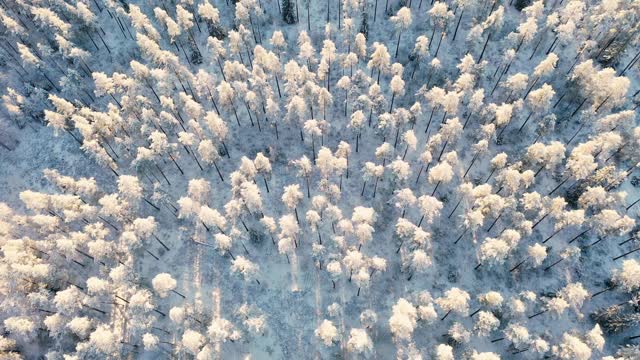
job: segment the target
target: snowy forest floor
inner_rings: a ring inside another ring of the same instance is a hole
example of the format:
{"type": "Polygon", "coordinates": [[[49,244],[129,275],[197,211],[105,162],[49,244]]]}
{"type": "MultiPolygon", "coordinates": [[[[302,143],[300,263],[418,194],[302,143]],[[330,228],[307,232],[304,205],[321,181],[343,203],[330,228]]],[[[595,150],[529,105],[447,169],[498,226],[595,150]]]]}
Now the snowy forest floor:
{"type": "MultiPolygon", "coordinates": [[[[373,128],[365,127],[357,153],[353,151],[349,160],[349,176],[342,180],[342,196],[339,206],[349,216],[355,206],[373,207],[378,214],[373,239],[361,249],[368,256],[382,256],[389,262],[387,272],[373,274],[370,287],[357,294],[358,287],[344,279],[339,280],[334,290],[327,271],[318,271],[311,253],[311,244],[318,238],[300,218],[302,233],[298,250],[295,273],[257,221],[248,222],[249,233],[244,234],[245,255],[260,266],[259,283],[243,281],[229,270],[230,260],[211,248],[191,242],[192,222],[178,219],[164,208],[159,212],[142,204],[142,213],[155,216],[161,226],[157,234],[172,250],[165,252],[157,245],[153,251],[161,256],[160,262],[139,253],[138,270],[149,284],[155,273],[168,272],[178,280],[178,290],[204,314],[222,313],[223,317],[232,318],[237,305],[247,302],[260,308],[267,316],[267,330],[263,336],[248,336],[236,342],[226,342],[220,349],[223,359],[239,359],[249,354],[255,359],[350,358],[340,345],[328,352],[314,335],[314,330],[327,315],[327,307],[333,303],[341,304],[344,318],[337,321],[347,328],[360,327],[359,315],[366,309],[374,309],[379,319],[375,330],[373,359],[392,359],[396,351],[387,322],[396,299],[427,290],[436,298],[453,285],[472,294],[471,311],[476,309],[475,295],[491,290],[499,291],[506,298],[528,290],[540,295],[555,292],[570,282],[580,281],[591,293],[606,288],[605,281],[617,263],[611,258],[637,247],[636,241],[618,246],[626,237],[606,238],[593,247],[586,247],[599,239],[593,234],[585,234],[573,244],[585,247],[579,261],[561,264],[545,272],[543,268],[557,260],[570,239],[583,232],[575,229],[563,230],[547,244],[550,248],[545,266],[513,272],[507,271],[524,257],[526,246],[542,241],[554,232],[552,224],[541,223],[530,236],[522,239],[519,250],[510,256],[506,267],[474,269],[477,264],[476,247],[469,233],[454,245],[463,230],[460,210],[449,217],[458,199],[455,184],[440,185],[435,196],[444,203],[441,216],[432,224],[433,264],[430,269],[407,280],[408,272],[402,272],[394,228],[401,211],[393,205],[393,186],[387,177],[379,182],[374,199],[372,184],[367,184],[362,197],[363,178],[360,171],[366,161],[375,161],[374,151],[383,141],[373,128]]],[[[261,131],[252,125],[246,110],[238,108],[240,128],[231,114],[223,114],[231,129],[227,144],[231,159],[224,158],[218,163],[226,182],[221,182],[213,167],[201,172],[194,161],[182,150],[179,162],[185,172],[184,177],[168,162],[163,166],[172,185],[163,189],[174,203],[187,193],[188,179],[203,178],[212,183],[210,207],[220,209],[230,199],[228,175],[235,170],[242,155],[253,159],[258,151],[271,158],[273,169],[268,193],[258,177],[265,205],[264,214],[277,218],[288,212],[280,200],[283,186],[297,183],[305,190],[305,184],[289,161],[305,155],[312,159],[311,144],[308,138],[302,143],[297,126],[280,127],[278,140],[272,126],[263,123],[261,131]]],[[[20,208],[19,192],[28,189],[47,191],[54,189],[42,176],[42,169],[51,168],[72,177],[95,177],[101,188],[115,190],[115,176],[107,169],[94,163],[66,133],[55,137],[51,128],[33,122],[21,129],[8,125],[19,143],[15,150],[0,149],[0,200],[20,208]]],[[[628,294],[611,292],[586,302],[579,315],[571,311],[558,320],[547,314],[520,321],[529,331],[552,341],[571,329],[584,332],[594,327],[587,314],[599,308],[628,300],[628,294]]],[[[490,171],[489,158],[503,150],[513,159],[521,158],[536,136],[530,127],[519,133],[518,128],[527,114],[517,114],[489,154],[475,164],[468,177],[475,184],[483,183],[490,171]]],[[[443,66],[442,72],[435,75],[430,85],[443,86],[457,77],[456,65],[468,50],[476,59],[483,47],[468,49],[464,40],[469,27],[463,23],[455,43],[446,37],[442,42],[438,56],[443,66]]],[[[321,142],[334,150],[341,140],[355,146],[355,136],[343,111],[343,96],[334,91],[334,105],[325,114],[332,127],[321,142]]],[[[268,12],[261,22],[264,44],[275,29],[282,29],[290,45],[295,43],[298,33],[307,28],[305,7],[300,1],[300,24],[284,25],[273,0],[261,0],[268,12]]],[[[428,355],[437,344],[445,341],[444,336],[455,320],[473,328],[472,318],[452,314],[443,321],[417,328],[414,334],[415,345],[428,355]]],[[[559,120],[555,130],[541,139],[545,143],[555,139],[566,143],[581,125],[571,114],[580,104],[580,98],[570,93],[554,112],[559,120]]],[[[414,0],[414,25],[403,35],[397,60],[405,66],[405,77],[413,70],[408,55],[418,35],[431,33],[426,14],[431,5],[425,0],[420,10],[414,0]]],[[[368,45],[379,40],[395,51],[396,35],[380,0],[375,23],[370,15],[368,45]]],[[[506,341],[490,341],[502,336],[498,330],[488,337],[475,337],[456,352],[469,348],[497,353],[507,360],[516,357],[506,341]]],[[[473,115],[463,137],[447,151],[456,150],[462,167],[466,168],[473,156],[471,149],[480,125],[473,115]]],[[[310,12],[311,36],[317,49],[321,49],[326,17],[326,2],[313,0],[310,12]]],[[[405,160],[412,164],[413,173],[406,184],[418,196],[432,193],[424,171],[416,184],[420,151],[410,151],[405,160]]],[[[126,72],[127,63],[113,54],[102,54],[91,59],[92,70],[109,74],[115,71],[126,72]]],[[[429,74],[424,65],[407,84],[405,95],[396,99],[395,107],[409,107],[416,99],[415,95],[429,74]]],[[[136,43],[122,36],[108,16],[101,15],[100,20],[107,33],[106,40],[126,53],[136,43]]],[[[528,60],[532,50],[530,43],[521,50],[524,54],[513,65],[509,73],[528,72],[546,56],[542,50],[528,60]]],[[[544,170],[529,190],[546,194],[563,179],[563,175],[544,170]]],[[[492,74],[501,63],[502,46],[491,42],[483,56],[489,63],[485,74],[492,74]]],[[[423,149],[428,137],[425,133],[430,112],[426,110],[415,126],[419,149],[423,149]]],[[[604,354],[613,354],[633,332],[608,336],[604,354]]],[[[223,26],[231,27],[234,8],[219,0],[211,2],[220,10],[223,26]]],[[[480,241],[487,236],[497,236],[507,225],[499,221],[489,232],[486,225],[475,236],[480,241]]],[[[557,77],[565,76],[573,61],[562,57],[561,48],[557,77]]],[[[637,199],[640,192],[627,181],[620,189],[627,191],[629,202],[637,199]]],[[[438,129],[443,113],[435,110],[429,133],[438,129]]],[[[497,79],[483,76],[479,84],[489,91],[497,79]]],[[[632,80],[631,93],[638,89],[638,69],[628,73],[632,80]]],[[[170,297],[159,302],[167,310],[181,299],[170,297]]],[[[331,0],[331,24],[337,25],[337,3],[331,0]]],[[[417,224],[421,215],[414,208],[404,216],[417,224]]],[[[297,210],[302,215],[311,207],[306,195],[297,210]]],[[[507,95],[503,89],[497,89],[492,101],[505,101],[507,95]]],[[[331,227],[325,224],[319,229],[328,240],[332,235],[331,227]]],[[[393,0],[388,3],[390,14],[395,14],[400,4],[393,0]]],[[[206,44],[206,33],[194,33],[199,44],[206,44]]],[[[214,74],[218,71],[215,64],[209,65],[205,55],[204,67],[214,74]]],[[[585,131],[576,138],[568,148],[591,135],[585,131]]],[[[547,50],[554,37],[549,35],[539,48],[547,50]]],[[[197,231],[211,243],[211,235],[198,225],[197,231]]],[[[389,78],[383,75],[380,82],[387,95],[389,78]]],[[[505,3],[508,20],[517,10],[505,3]]],[[[141,353],[141,358],[157,358],[163,354],[141,353]]],[[[342,74],[338,71],[330,79],[333,86],[342,74]]],[[[637,219],[638,206],[628,212],[637,219]]],[[[541,308],[533,306],[526,314],[536,313],[541,308]]],[[[170,329],[170,319],[158,322],[170,329]]],[[[566,194],[569,187],[565,186],[556,195],[566,194]]],[[[561,79],[551,79],[551,83],[565,84],[561,79]]],[[[94,106],[101,107],[107,99],[102,99],[94,106]]],[[[397,152],[401,156],[404,150],[399,144],[397,152]]],[[[362,61],[358,66],[369,73],[362,61]]],[[[515,26],[507,22],[505,30],[515,26]]],[[[321,139],[316,139],[316,151],[321,139]]]]}

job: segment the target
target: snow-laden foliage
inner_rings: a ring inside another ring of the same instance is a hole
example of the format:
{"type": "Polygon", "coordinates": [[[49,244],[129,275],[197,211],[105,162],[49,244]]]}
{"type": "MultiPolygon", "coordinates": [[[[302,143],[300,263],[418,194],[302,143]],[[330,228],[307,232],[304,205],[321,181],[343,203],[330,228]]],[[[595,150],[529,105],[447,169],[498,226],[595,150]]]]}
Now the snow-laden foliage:
{"type": "Polygon", "coordinates": [[[57,1],[2,2],[2,118],[0,128],[0,284],[0,357],[63,359],[124,358],[265,359],[269,358],[494,359],[506,358],[639,359],[633,328],[638,322],[638,167],[640,160],[638,1],[516,1],[508,2],[369,0],[207,0],[171,2],[57,1]]]}

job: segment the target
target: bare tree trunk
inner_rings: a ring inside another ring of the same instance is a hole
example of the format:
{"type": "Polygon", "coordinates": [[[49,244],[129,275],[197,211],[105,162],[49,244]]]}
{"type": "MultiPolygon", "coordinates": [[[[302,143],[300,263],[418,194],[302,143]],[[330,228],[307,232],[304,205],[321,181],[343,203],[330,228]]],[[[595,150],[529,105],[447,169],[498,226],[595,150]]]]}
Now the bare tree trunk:
{"type": "Polygon", "coordinates": [[[457,24],[455,28],[454,34],[452,40],[452,42],[454,42],[456,38],[459,27],[460,24],[464,13],[464,9],[462,9],[457,24]]]}
{"type": "Polygon", "coordinates": [[[632,250],[623,254],[613,258],[614,261],[631,254],[635,252],[640,251],[640,248],[638,248],[633,250],[632,250]]]}
{"type": "Polygon", "coordinates": [[[374,189],[373,198],[375,198],[377,190],[377,186],[379,181],[379,177],[376,177],[375,186],[374,184],[374,189]]]}
{"type": "Polygon", "coordinates": [[[222,182],[224,182],[224,179],[218,167],[216,162],[214,160],[213,165],[214,163],[214,168],[215,168],[222,182]]]}
{"type": "Polygon", "coordinates": [[[489,33],[486,40],[481,53],[477,62],[480,63],[482,59],[486,49],[487,45],[490,40],[492,33],[489,33]]]}
{"type": "Polygon", "coordinates": [[[375,0],[374,9],[374,17],[373,21],[375,24],[377,15],[378,0],[375,0]]]}

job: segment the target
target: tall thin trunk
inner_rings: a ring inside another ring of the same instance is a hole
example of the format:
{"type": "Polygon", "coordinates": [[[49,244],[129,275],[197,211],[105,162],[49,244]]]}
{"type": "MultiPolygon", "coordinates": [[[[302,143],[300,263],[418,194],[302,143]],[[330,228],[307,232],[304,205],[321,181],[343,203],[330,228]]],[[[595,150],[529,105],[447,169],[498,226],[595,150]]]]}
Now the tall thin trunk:
{"type": "Polygon", "coordinates": [[[543,310],[535,314],[528,317],[530,319],[534,318],[535,317],[543,314],[549,311],[547,310],[543,310]]]}
{"type": "Polygon", "coordinates": [[[375,0],[374,9],[374,16],[373,21],[375,24],[377,15],[378,0],[375,0]]]}
{"type": "Polygon", "coordinates": [[[374,185],[374,189],[373,198],[375,198],[377,190],[378,183],[379,181],[379,177],[376,177],[375,183],[374,185]]]}
{"type": "Polygon", "coordinates": [[[533,113],[534,112],[530,112],[529,114],[523,123],[520,127],[518,131],[519,132],[521,132],[528,122],[531,117],[533,113]]]}
{"type": "Polygon", "coordinates": [[[455,28],[454,34],[452,40],[452,42],[454,42],[456,38],[459,27],[460,24],[464,13],[464,9],[462,9],[457,24],[455,28]]]}
{"type": "Polygon", "coordinates": [[[521,261],[516,265],[509,270],[509,272],[512,272],[519,268],[520,266],[524,264],[526,260],[523,260],[521,261]]]}
{"type": "Polygon", "coordinates": [[[466,170],[463,176],[463,179],[466,178],[466,177],[469,172],[471,168],[475,162],[478,156],[477,152],[472,159],[470,164],[466,170]]]}
{"type": "Polygon", "coordinates": [[[479,64],[482,59],[486,49],[487,45],[490,40],[492,33],[489,33],[486,40],[481,53],[477,62],[478,62],[479,64]]]}
{"type": "Polygon", "coordinates": [[[390,112],[391,114],[391,112],[393,108],[394,101],[396,94],[397,93],[393,92],[392,97],[390,104],[389,114],[390,112]]]}
{"type": "Polygon", "coordinates": [[[558,264],[564,260],[566,258],[562,258],[558,260],[554,263],[544,269],[544,271],[546,271],[550,270],[550,269],[558,264]]]}
{"type": "Polygon", "coordinates": [[[466,228],[465,229],[462,234],[458,237],[454,243],[455,244],[457,244],[463,237],[467,232],[470,229],[466,228]]]}
{"type": "Polygon", "coordinates": [[[439,48],[440,50],[442,40],[445,34],[444,30],[443,32],[442,30],[441,34],[437,47],[436,51],[434,55],[434,58],[436,58],[439,52],[439,48]]]}
{"type": "Polygon", "coordinates": [[[311,33],[310,22],[310,4],[311,0],[308,0],[307,7],[307,19],[308,29],[309,33],[311,33]]]}
{"type": "Polygon", "coordinates": [[[636,248],[636,249],[630,251],[618,256],[613,258],[614,261],[631,254],[635,252],[640,251],[640,248],[636,248]]]}
{"type": "Polygon", "coordinates": [[[564,184],[570,179],[570,176],[569,176],[563,180],[552,190],[548,193],[548,196],[552,195],[555,191],[556,191],[564,184]]]}
{"type": "Polygon", "coordinates": [[[204,170],[199,161],[195,153],[195,151],[194,153],[192,149],[191,151],[191,155],[192,155],[194,159],[201,171],[205,171],[204,170]]]}
{"type": "Polygon", "coordinates": [[[330,5],[331,1],[330,0],[326,0],[327,4],[327,8],[326,23],[329,23],[330,21],[330,5]]]}
{"type": "Polygon", "coordinates": [[[277,75],[274,75],[275,80],[276,82],[278,93],[280,98],[282,97],[280,88],[278,79],[277,75]]]}
{"type": "Polygon", "coordinates": [[[216,162],[215,161],[211,162],[213,163],[214,167],[216,170],[222,182],[224,182],[224,179],[218,167],[216,162]]]}
{"type": "Polygon", "coordinates": [[[547,242],[556,235],[563,229],[561,228],[555,231],[548,237],[544,240],[542,242],[543,244],[547,242]]]}
{"type": "Polygon", "coordinates": [[[178,164],[171,154],[168,154],[169,157],[175,165],[181,174],[184,175],[184,171],[182,169],[178,164]]]}
{"type": "Polygon", "coordinates": [[[438,181],[432,192],[431,196],[433,197],[436,191],[440,184],[440,181],[438,181]]]}
{"type": "Polygon", "coordinates": [[[327,84],[327,91],[331,92],[330,91],[331,75],[331,62],[329,59],[328,63],[328,67],[327,84]]]}
{"type": "Polygon", "coordinates": [[[232,104],[231,107],[232,105],[233,112],[238,125],[239,126],[241,126],[239,120],[235,106],[235,105],[232,104]]]}
{"type": "Polygon", "coordinates": [[[632,207],[635,205],[639,202],[640,202],[640,198],[637,200],[636,200],[624,209],[627,211],[632,207]]]}
{"type": "Polygon", "coordinates": [[[263,176],[263,180],[267,193],[269,193],[270,192],[267,180],[266,181],[266,177],[263,176]]]}

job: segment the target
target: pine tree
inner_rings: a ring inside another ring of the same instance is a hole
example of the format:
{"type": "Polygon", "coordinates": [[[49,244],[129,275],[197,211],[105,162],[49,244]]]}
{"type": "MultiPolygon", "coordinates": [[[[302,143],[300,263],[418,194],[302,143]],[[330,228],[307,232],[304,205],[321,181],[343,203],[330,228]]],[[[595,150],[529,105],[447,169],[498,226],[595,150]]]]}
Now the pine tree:
{"type": "Polygon", "coordinates": [[[365,38],[368,38],[369,32],[368,18],[368,14],[367,12],[363,12],[362,14],[362,18],[360,26],[359,31],[360,34],[364,35],[365,38]]]}
{"type": "Polygon", "coordinates": [[[295,24],[297,21],[295,5],[294,1],[290,0],[282,0],[282,18],[285,23],[290,24],[295,24]]]}

